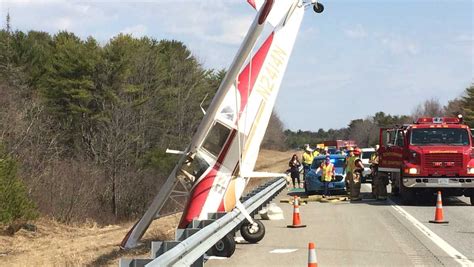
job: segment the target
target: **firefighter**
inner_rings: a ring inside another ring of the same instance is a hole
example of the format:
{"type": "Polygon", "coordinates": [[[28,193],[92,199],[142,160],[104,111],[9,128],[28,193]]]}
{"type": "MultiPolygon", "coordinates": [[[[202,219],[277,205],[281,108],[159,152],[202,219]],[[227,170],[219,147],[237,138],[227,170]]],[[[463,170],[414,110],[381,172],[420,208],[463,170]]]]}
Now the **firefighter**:
{"type": "Polygon", "coordinates": [[[344,166],[344,170],[346,174],[345,180],[346,186],[346,190],[349,194],[350,190],[350,188],[352,181],[354,165],[356,158],[354,154],[354,151],[352,147],[349,147],[348,150],[348,155],[345,162],[344,166]]]}
{"type": "Polygon", "coordinates": [[[372,178],[372,196],[373,194],[374,198],[377,198],[378,194],[377,187],[378,183],[377,185],[378,174],[377,176],[379,161],[379,157],[378,153],[379,145],[376,145],[375,147],[375,151],[371,156],[369,160],[371,172],[370,175],[372,178]]]}
{"type": "Polygon", "coordinates": [[[334,164],[330,162],[330,157],[331,156],[327,155],[324,162],[319,166],[316,172],[319,172],[321,169],[321,180],[324,184],[324,189],[323,198],[330,195],[329,189],[329,185],[332,180],[334,179],[335,175],[335,171],[334,164]]]}
{"type": "Polygon", "coordinates": [[[360,158],[361,151],[359,149],[355,149],[353,153],[354,155],[354,162],[352,172],[352,178],[350,186],[350,193],[351,191],[350,197],[351,201],[356,201],[361,200],[360,194],[361,182],[362,173],[364,169],[364,166],[361,159],[360,158]]]}
{"type": "Polygon", "coordinates": [[[315,148],[313,152],[313,158],[319,156],[320,154],[319,150],[317,149],[319,148],[315,148]]]}
{"type": "Polygon", "coordinates": [[[379,157],[379,147],[377,144],[376,148],[376,152],[373,154],[376,154],[376,157],[372,164],[374,167],[375,174],[373,177],[373,189],[374,187],[373,193],[376,199],[381,200],[387,200],[388,193],[387,192],[387,188],[386,188],[389,183],[389,181],[388,176],[384,175],[381,175],[378,171],[378,166],[380,158],[379,157]]]}
{"type": "Polygon", "coordinates": [[[303,178],[304,180],[307,173],[310,169],[310,167],[313,161],[314,156],[313,155],[313,151],[310,147],[309,145],[305,145],[305,150],[302,156],[303,174],[303,178]]]}

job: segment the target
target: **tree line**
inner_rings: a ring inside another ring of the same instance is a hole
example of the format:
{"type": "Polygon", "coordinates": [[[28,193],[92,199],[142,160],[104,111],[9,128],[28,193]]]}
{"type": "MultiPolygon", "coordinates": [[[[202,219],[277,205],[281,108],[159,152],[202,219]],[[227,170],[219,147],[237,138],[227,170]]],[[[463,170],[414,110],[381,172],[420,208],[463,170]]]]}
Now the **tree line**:
{"type": "Polygon", "coordinates": [[[309,144],[313,146],[326,140],[355,140],[360,147],[368,147],[375,146],[379,141],[379,128],[392,127],[396,125],[402,125],[407,123],[411,123],[419,117],[439,117],[444,116],[451,117],[455,117],[459,114],[463,115],[465,123],[474,129],[474,83],[470,87],[466,88],[462,96],[449,101],[445,106],[441,105],[438,99],[429,99],[415,107],[410,115],[394,115],[386,114],[381,111],[362,119],[351,120],[346,128],[324,130],[320,128],[317,132],[297,130],[299,131],[284,130],[286,145],[290,148],[301,148],[303,144],[309,144]]]}
{"type": "MultiPolygon", "coordinates": [[[[204,68],[184,43],[174,40],[157,40],[149,37],[135,38],[130,35],[119,34],[102,45],[92,37],[82,39],[70,32],[62,31],[54,34],[38,31],[25,32],[11,29],[8,15],[5,29],[0,30],[0,225],[32,219],[39,215],[48,216],[65,223],[94,219],[100,223],[108,223],[135,218],[142,214],[178,160],[177,156],[166,154],[166,148],[185,149],[202,118],[201,105],[208,107],[226,71],[204,68]]],[[[338,130],[296,131],[284,130],[284,126],[277,114],[272,114],[262,146],[270,149],[285,150],[298,147],[305,143],[314,144],[327,139],[354,139],[361,144],[373,145],[377,137],[374,133],[378,127],[411,121],[411,116],[393,116],[378,111],[374,116],[350,122],[349,126],[338,130]]],[[[470,123],[474,122],[474,89],[471,85],[464,98],[454,100],[447,105],[447,110],[461,109],[470,123]]]]}
{"type": "MultiPolygon", "coordinates": [[[[67,223],[92,218],[99,222],[110,223],[120,220],[134,218],[142,214],[178,160],[178,156],[166,154],[166,148],[185,150],[202,117],[201,105],[205,108],[209,105],[226,71],[204,68],[184,43],[174,40],[157,40],[149,37],[135,38],[130,35],[120,34],[101,45],[92,37],[82,39],[70,32],[61,31],[53,35],[39,31],[12,31],[9,16],[5,27],[0,33],[0,224],[35,218],[39,214],[67,223]]],[[[275,113],[263,145],[269,148],[282,148],[283,125],[275,113]]]]}
{"type": "MultiPolygon", "coordinates": [[[[0,172],[5,181],[15,173],[24,183],[28,196],[42,214],[51,216],[63,222],[92,218],[105,222],[132,217],[142,213],[174,165],[177,156],[164,154],[165,148],[184,149],[202,117],[200,106],[202,99],[204,107],[208,105],[226,71],[204,68],[181,41],[169,40],[156,40],[148,37],[138,38],[122,34],[112,37],[103,47],[92,37],[83,40],[71,32],[61,31],[54,35],[36,31],[23,32],[11,30],[8,17],[6,29],[0,30],[0,143],[4,151],[0,156],[4,161],[15,162],[14,167],[0,165],[0,172]]],[[[20,213],[1,220],[5,222],[24,216],[20,213]]],[[[6,208],[0,205],[0,214],[7,214],[6,208]]],[[[8,190],[6,185],[0,188],[0,195],[8,190]]]]}

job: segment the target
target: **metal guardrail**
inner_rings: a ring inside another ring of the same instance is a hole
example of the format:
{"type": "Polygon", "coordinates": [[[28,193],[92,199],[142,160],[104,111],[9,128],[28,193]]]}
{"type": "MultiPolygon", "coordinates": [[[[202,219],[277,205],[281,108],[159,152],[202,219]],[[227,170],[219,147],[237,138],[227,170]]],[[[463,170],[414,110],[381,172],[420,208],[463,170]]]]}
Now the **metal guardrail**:
{"type": "MultiPolygon", "coordinates": [[[[245,216],[236,208],[232,211],[227,213],[220,218],[192,234],[191,236],[180,242],[174,242],[173,247],[154,259],[133,260],[129,259],[120,259],[120,267],[139,266],[203,266],[203,255],[215,244],[226,235],[234,231],[245,220],[245,216]]],[[[253,191],[243,198],[243,205],[250,214],[255,214],[264,205],[270,202],[272,198],[282,190],[286,185],[286,180],[283,178],[277,178],[277,179],[262,186],[253,191]]],[[[153,248],[152,243],[152,254],[156,253],[153,248]]]]}

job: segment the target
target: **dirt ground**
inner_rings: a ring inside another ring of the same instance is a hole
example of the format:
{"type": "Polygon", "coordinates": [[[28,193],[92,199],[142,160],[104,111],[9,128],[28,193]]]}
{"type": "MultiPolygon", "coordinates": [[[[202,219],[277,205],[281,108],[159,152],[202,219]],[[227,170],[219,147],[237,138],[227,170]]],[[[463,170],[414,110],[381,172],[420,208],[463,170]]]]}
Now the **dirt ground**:
{"type": "MultiPolygon", "coordinates": [[[[77,266],[81,265],[96,266],[117,266],[119,258],[147,258],[149,254],[150,242],[154,240],[171,240],[174,236],[174,230],[180,218],[180,214],[175,214],[154,221],[142,240],[145,245],[130,251],[120,251],[119,244],[124,236],[132,226],[134,222],[117,225],[99,226],[92,222],[79,225],[65,225],[43,217],[34,223],[37,227],[37,232],[30,232],[22,229],[12,237],[0,235],[0,266],[77,266]]],[[[286,171],[292,152],[284,152],[261,150],[258,161],[256,171],[281,172],[286,171]]],[[[249,183],[248,190],[262,183],[266,179],[252,179],[249,183]]]]}

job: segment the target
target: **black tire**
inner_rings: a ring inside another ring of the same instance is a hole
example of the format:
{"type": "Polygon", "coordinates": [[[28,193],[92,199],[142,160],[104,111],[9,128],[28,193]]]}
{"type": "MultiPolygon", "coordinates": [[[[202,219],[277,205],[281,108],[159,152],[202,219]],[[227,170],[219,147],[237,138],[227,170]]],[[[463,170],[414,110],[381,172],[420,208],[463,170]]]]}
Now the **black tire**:
{"type": "Polygon", "coordinates": [[[471,206],[474,206],[474,195],[472,195],[471,194],[470,199],[471,206]]]}
{"type": "Polygon", "coordinates": [[[228,234],[225,236],[220,240],[211,248],[212,251],[212,255],[220,257],[230,257],[234,254],[236,246],[236,243],[234,239],[234,235],[228,234]]]}
{"type": "Polygon", "coordinates": [[[391,187],[391,195],[395,196],[399,196],[400,194],[400,192],[399,187],[395,186],[392,182],[391,187]]]}
{"type": "Polygon", "coordinates": [[[401,204],[406,205],[413,205],[415,201],[415,191],[406,187],[401,183],[400,184],[399,192],[401,203],[401,204]]]}
{"type": "Polygon", "coordinates": [[[265,228],[262,222],[258,220],[254,219],[254,221],[258,226],[258,228],[256,232],[251,232],[251,223],[247,220],[241,225],[240,230],[241,235],[247,242],[252,243],[256,243],[263,239],[263,238],[265,234],[265,228]]]}
{"type": "Polygon", "coordinates": [[[319,2],[317,3],[314,5],[313,4],[313,8],[314,12],[318,13],[322,13],[324,10],[324,6],[320,3],[319,2]]]}

